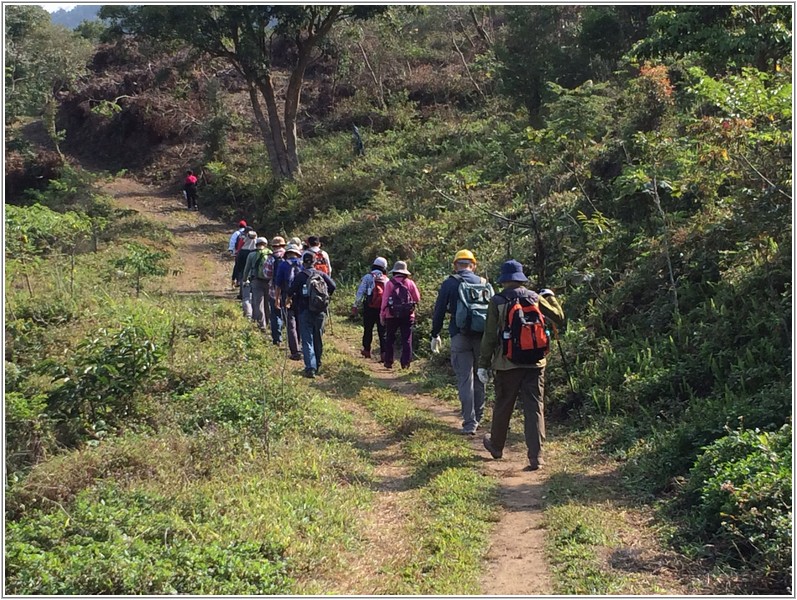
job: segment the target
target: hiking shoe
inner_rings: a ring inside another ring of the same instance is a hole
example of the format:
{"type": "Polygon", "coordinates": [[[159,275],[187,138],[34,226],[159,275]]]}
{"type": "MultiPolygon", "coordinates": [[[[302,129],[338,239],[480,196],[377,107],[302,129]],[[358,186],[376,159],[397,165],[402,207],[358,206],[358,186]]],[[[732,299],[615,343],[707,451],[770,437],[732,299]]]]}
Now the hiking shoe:
{"type": "Polygon", "coordinates": [[[315,378],[316,374],[315,370],[311,369],[307,369],[304,372],[304,376],[307,378],[311,378],[309,379],[315,378]]]}
{"type": "Polygon", "coordinates": [[[302,360],[303,357],[302,354],[298,353],[294,354],[291,354],[289,358],[289,359],[294,361],[298,361],[302,360]]]}
{"type": "Polygon", "coordinates": [[[402,369],[408,369],[410,365],[409,363],[402,363],[401,366],[402,369]]]}
{"type": "Polygon", "coordinates": [[[385,352],[381,352],[380,355],[380,363],[384,363],[385,362],[385,358],[386,354],[385,352]]]}
{"type": "Polygon", "coordinates": [[[371,357],[371,351],[369,350],[364,349],[360,351],[363,358],[370,359],[371,357]]]}
{"type": "Polygon", "coordinates": [[[541,466],[539,463],[532,463],[523,468],[523,471],[527,472],[540,470],[541,466]]]}
{"type": "Polygon", "coordinates": [[[458,432],[462,435],[466,435],[475,436],[476,434],[476,430],[467,430],[463,429],[458,432]]]}
{"type": "Polygon", "coordinates": [[[393,365],[392,363],[385,363],[384,366],[387,369],[392,369],[393,365]]]}
{"type": "Polygon", "coordinates": [[[492,444],[490,436],[485,435],[483,439],[483,446],[490,454],[494,459],[502,459],[502,451],[496,450],[492,444]]]}

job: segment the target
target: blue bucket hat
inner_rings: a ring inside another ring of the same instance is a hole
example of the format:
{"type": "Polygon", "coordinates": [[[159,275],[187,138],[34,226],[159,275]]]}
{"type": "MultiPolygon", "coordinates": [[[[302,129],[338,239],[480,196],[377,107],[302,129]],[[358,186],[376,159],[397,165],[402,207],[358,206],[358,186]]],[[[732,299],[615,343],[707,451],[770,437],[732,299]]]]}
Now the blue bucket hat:
{"type": "Polygon", "coordinates": [[[523,268],[522,264],[515,260],[509,260],[502,264],[499,278],[498,279],[498,283],[502,283],[514,281],[515,282],[527,282],[528,278],[523,273],[523,268]]]}

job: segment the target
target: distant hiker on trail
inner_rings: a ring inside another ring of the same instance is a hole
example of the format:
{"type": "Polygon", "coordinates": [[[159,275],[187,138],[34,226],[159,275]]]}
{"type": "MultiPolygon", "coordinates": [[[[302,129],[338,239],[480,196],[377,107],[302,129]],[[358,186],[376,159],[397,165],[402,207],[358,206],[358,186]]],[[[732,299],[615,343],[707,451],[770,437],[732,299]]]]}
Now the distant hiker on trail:
{"type": "Polygon", "coordinates": [[[198,210],[197,205],[197,183],[198,181],[192,170],[187,170],[183,187],[184,197],[187,203],[188,210],[198,210]]]}
{"type": "Polygon", "coordinates": [[[247,227],[247,223],[245,220],[241,220],[238,225],[238,229],[236,229],[230,237],[228,250],[231,255],[235,256],[236,252],[238,237],[245,232],[247,227]]]}
{"type": "Polygon", "coordinates": [[[471,250],[460,250],[454,257],[453,266],[455,273],[443,282],[438,293],[432,320],[431,345],[432,352],[438,353],[442,345],[440,334],[447,313],[451,315],[448,330],[451,342],[451,364],[456,375],[458,392],[462,413],[462,434],[475,435],[483,416],[485,400],[484,385],[477,376],[480,348],[484,331],[489,301],[493,294],[493,289],[487,281],[474,273],[477,263],[471,250]]]}
{"type": "Polygon", "coordinates": [[[370,272],[363,276],[357,289],[352,311],[355,317],[360,309],[362,312],[364,331],[363,331],[361,355],[366,358],[371,358],[371,350],[374,326],[377,327],[380,349],[380,362],[384,362],[386,345],[385,340],[385,329],[380,319],[381,304],[387,278],[386,274],[387,260],[382,257],[377,257],[373,262],[370,272]]]}
{"type": "Polygon", "coordinates": [[[268,282],[268,300],[270,316],[270,325],[272,341],[273,345],[279,345],[282,341],[282,330],[283,322],[280,311],[276,304],[276,288],[274,281],[276,268],[284,259],[285,250],[286,244],[284,238],[277,236],[271,240],[271,246],[272,252],[266,261],[262,271],[263,278],[268,282]]]}
{"type": "Polygon", "coordinates": [[[484,334],[480,350],[478,376],[483,384],[489,380],[489,368],[495,372],[495,404],[492,417],[491,435],[483,438],[483,445],[495,460],[501,458],[506,441],[512,413],[517,400],[522,405],[524,413],[524,431],[529,463],[527,470],[537,470],[543,465],[542,448],[545,438],[544,411],[544,373],[549,342],[544,319],[550,319],[556,326],[564,322],[564,313],[551,290],[544,289],[539,294],[521,285],[528,281],[519,262],[511,259],[502,265],[498,283],[502,284],[503,290],[494,296],[489,304],[484,334]]]}
{"type": "MultiPolygon", "coordinates": [[[[247,226],[246,220],[241,220],[239,223],[239,228],[234,231],[230,238],[228,250],[231,256],[235,259],[237,252],[237,244],[241,235],[245,233],[247,226]]],[[[231,284],[233,288],[237,287],[236,273],[235,268],[235,262],[234,264],[231,279],[231,284]]]]}
{"type": "Polygon", "coordinates": [[[365,152],[364,144],[358,128],[355,124],[352,124],[353,143],[353,147],[355,156],[364,156],[365,152]]]}
{"type": "Polygon", "coordinates": [[[330,259],[326,251],[321,250],[320,238],[316,236],[311,236],[307,238],[307,248],[305,253],[312,253],[314,257],[314,268],[331,276],[332,270],[330,259]]]}
{"type": "MultiPolygon", "coordinates": [[[[233,271],[233,280],[239,287],[243,282],[243,272],[248,255],[255,250],[255,243],[257,236],[256,231],[250,227],[247,227],[244,233],[239,236],[236,245],[236,254],[235,263],[233,271]]],[[[238,298],[240,300],[240,293],[238,298]]]]}
{"type": "Polygon", "coordinates": [[[301,360],[302,356],[299,346],[300,341],[299,336],[297,313],[296,307],[292,305],[288,292],[295,277],[302,269],[302,262],[300,258],[302,251],[300,245],[291,243],[286,246],[283,258],[275,268],[276,273],[272,284],[275,288],[275,306],[280,312],[285,324],[291,360],[301,360]]]}
{"type": "Polygon", "coordinates": [[[296,275],[289,289],[292,305],[298,310],[298,318],[305,369],[305,377],[314,378],[321,368],[323,351],[323,343],[322,339],[325,321],[330,299],[336,288],[335,282],[325,273],[314,268],[315,256],[313,252],[306,252],[302,259],[302,271],[296,275]]]}
{"type": "Polygon", "coordinates": [[[400,331],[402,347],[400,362],[402,368],[408,368],[412,358],[412,330],[415,320],[415,307],[420,301],[420,293],[416,285],[409,277],[410,273],[407,269],[407,264],[403,261],[397,261],[391,271],[392,277],[385,285],[380,312],[380,320],[385,327],[384,366],[391,370],[394,360],[394,348],[397,331],[400,331]]]}
{"type": "Polygon", "coordinates": [[[251,284],[252,306],[252,317],[259,329],[265,332],[267,328],[267,321],[269,317],[269,311],[268,294],[269,282],[264,275],[264,268],[271,252],[268,248],[268,240],[264,237],[257,237],[255,241],[256,249],[248,254],[243,272],[243,282],[251,284]]]}

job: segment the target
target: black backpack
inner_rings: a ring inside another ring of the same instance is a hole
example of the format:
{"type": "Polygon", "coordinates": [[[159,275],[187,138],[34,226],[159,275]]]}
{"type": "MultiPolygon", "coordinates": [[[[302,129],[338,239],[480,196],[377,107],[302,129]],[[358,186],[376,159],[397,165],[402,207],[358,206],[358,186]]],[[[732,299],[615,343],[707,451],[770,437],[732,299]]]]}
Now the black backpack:
{"type": "Polygon", "coordinates": [[[330,303],[330,297],[327,284],[323,277],[320,273],[316,272],[310,274],[306,283],[308,291],[308,304],[310,312],[318,314],[321,313],[326,313],[330,303]]]}

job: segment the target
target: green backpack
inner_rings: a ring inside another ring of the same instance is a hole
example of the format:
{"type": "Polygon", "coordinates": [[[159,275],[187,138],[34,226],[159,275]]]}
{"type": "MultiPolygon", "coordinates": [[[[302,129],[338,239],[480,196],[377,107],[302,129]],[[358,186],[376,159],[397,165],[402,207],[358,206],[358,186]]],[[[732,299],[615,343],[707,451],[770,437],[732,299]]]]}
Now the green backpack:
{"type": "Polygon", "coordinates": [[[462,334],[484,334],[489,302],[494,294],[492,287],[483,277],[479,283],[467,283],[462,276],[457,274],[451,276],[459,281],[457,306],[454,317],[456,324],[462,334]]]}

